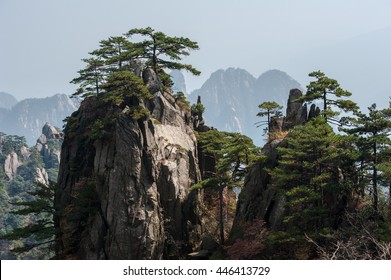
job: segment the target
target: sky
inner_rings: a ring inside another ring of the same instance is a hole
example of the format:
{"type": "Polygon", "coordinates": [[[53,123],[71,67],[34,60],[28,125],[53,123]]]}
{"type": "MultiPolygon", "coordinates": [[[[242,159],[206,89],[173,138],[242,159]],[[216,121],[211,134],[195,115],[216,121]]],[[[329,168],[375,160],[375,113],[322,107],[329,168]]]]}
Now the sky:
{"type": "MultiPolygon", "coordinates": [[[[312,63],[318,59],[326,58],[329,63],[333,58],[318,51],[323,49],[338,50],[339,46],[348,45],[348,41],[357,38],[364,38],[368,35],[391,27],[391,1],[387,0],[230,0],[150,0],[146,1],[138,0],[0,0],[0,90],[13,94],[19,100],[31,97],[43,97],[61,93],[72,94],[76,87],[68,82],[77,76],[77,71],[83,68],[82,58],[88,57],[88,52],[97,48],[100,40],[125,33],[130,29],[150,26],[171,36],[182,36],[198,42],[200,50],[192,52],[184,61],[191,64],[203,73],[199,78],[186,75],[187,91],[199,88],[212,72],[230,67],[239,67],[247,70],[256,77],[269,69],[278,69],[286,72],[305,86],[308,81],[307,74],[324,64],[330,73],[349,86],[363,80],[355,74],[342,73],[341,69],[350,69],[347,65],[339,66],[340,58],[334,58],[333,67],[327,67],[326,62],[312,63]]],[[[375,74],[372,83],[376,83],[375,74]]],[[[357,69],[356,64],[351,69],[357,69]]]]}

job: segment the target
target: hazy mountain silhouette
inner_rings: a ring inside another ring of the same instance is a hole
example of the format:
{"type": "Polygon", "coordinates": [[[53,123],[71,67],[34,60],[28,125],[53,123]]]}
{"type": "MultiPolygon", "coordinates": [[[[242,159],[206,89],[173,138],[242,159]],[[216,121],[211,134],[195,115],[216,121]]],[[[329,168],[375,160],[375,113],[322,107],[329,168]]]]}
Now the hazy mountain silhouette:
{"type": "Polygon", "coordinates": [[[189,98],[193,103],[196,102],[197,96],[201,96],[202,102],[206,108],[204,116],[207,123],[221,130],[227,131],[240,132],[252,138],[258,145],[263,141],[262,128],[256,128],[254,123],[260,120],[256,115],[258,111],[258,105],[265,101],[275,101],[281,104],[286,104],[290,89],[295,88],[301,88],[300,84],[284,72],[277,70],[271,70],[264,73],[257,79],[244,69],[236,68],[229,68],[225,70],[219,70],[211,74],[210,78],[205,82],[201,88],[192,92],[189,98]]]}

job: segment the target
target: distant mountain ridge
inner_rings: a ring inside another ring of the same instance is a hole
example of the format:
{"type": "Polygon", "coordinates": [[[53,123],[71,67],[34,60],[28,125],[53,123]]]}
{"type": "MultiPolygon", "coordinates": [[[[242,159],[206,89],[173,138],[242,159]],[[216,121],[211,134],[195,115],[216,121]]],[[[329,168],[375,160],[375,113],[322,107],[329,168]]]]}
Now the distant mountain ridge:
{"type": "Polygon", "coordinates": [[[0,108],[9,109],[10,109],[15,105],[16,105],[18,101],[17,100],[14,96],[8,93],[4,92],[0,92],[0,108]]]}
{"type": "Polygon", "coordinates": [[[28,143],[30,145],[34,144],[36,140],[41,134],[42,127],[48,122],[58,127],[62,127],[64,118],[68,116],[73,112],[76,111],[79,105],[79,101],[71,98],[64,94],[57,94],[53,96],[44,98],[33,98],[25,99],[17,103],[10,109],[4,109],[0,110],[0,132],[3,132],[9,135],[16,135],[25,136],[28,143]]]}
{"type": "Polygon", "coordinates": [[[227,131],[240,132],[250,137],[259,145],[262,141],[262,129],[255,126],[254,123],[260,120],[256,115],[258,112],[258,105],[266,101],[275,101],[281,104],[286,104],[289,95],[289,91],[294,88],[302,88],[299,83],[283,71],[277,70],[270,70],[262,74],[259,78],[255,78],[252,74],[243,69],[237,68],[229,68],[225,70],[219,70],[211,74],[210,78],[204,83],[200,89],[193,91],[189,97],[190,101],[196,102],[197,96],[201,96],[202,103],[206,108],[204,116],[207,123],[221,130],[227,131]]]}

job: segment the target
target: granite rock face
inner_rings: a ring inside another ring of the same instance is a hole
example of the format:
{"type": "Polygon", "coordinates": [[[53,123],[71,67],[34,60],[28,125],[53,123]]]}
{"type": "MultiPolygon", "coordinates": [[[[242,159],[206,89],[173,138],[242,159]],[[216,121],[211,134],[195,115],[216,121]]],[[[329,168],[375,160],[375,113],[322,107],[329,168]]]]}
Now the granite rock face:
{"type": "Polygon", "coordinates": [[[21,164],[18,159],[18,155],[14,152],[10,152],[12,153],[8,154],[6,159],[4,163],[4,169],[5,173],[10,181],[14,179],[17,174],[17,170],[18,168],[21,164]]]}
{"type": "Polygon", "coordinates": [[[297,99],[303,96],[302,92],[298,89],[292,89],[290,91],[287,105],[286,116],[284,120],[283,129],[285,131],[289,130],[298,125],[302,125],[306,123],[307,119],[307,105],[302,103],[304,102],[297,99]]]}
{"type": "Polygon", "coordinates": [[[46,123],[42,129],[42,133],[37,140],[36,147],[38,151],[41,155],[46,168],[59,168],[61,150],[60,147],[63,140],[63,135],[59,132],[58,132],[56,128],[48,123],[46,123]]]}
{"type": "Polygon", "coordinates": [[[197,215],[198,201],[197,193],[190,192],[190,186],[200,180],[195,133],[186,120],[187,113],[180,110],[172,96],[168,93],[160,91],[160,85],[151,72],[144,73],[143,77],[150,91],[155,91],[154,98],[149,106],[152,117],[145,120],[134,120],[128,115],[128,110],[115,107],[97,109],[98,100],[92,96],[83,101],[78,111],[73,114],[67,126],[72,127],[71,131],[66,132],[62,147],[60,168],[58,181],[60,189],[56,194],[55,204],[60,213],[56,218],[56,226],[59,231],[57,236],[56,251],[59,258],[75,259],[180,259],[198,247],[202,228],[197,215]],[[116,115],[100,139],[91,138],[91,124],[105,115],[116,115]]]}
{"type": "MultiPolygon", "coordinates": [[[[285,205],[285,197],[279,194],[273,189],[269,188],[270,176],[266,170],[274,168],[278,164],[279,156],[277,148],[286,145],[283,139],[277,139],[268,143],[263,147],[262,152],[266,159],[254,165],[251,169],[247,177],[242,191],[239,196],[235,220],[233,229],[240,227],[242,222],[251,223],[255,220],[262,220],[268,223],[271,228],[279,228],[284,217],[285,205]]],[[[288,103],[285,117],[272,119],[271,132],[286,132],[298,125],[304,125],[309,119],[319,115],[319,108],[312,106],[309,114],[307,117],[307,105],[297,99],[302,96],[302,92],[297,89],[291,89],[289,96],[288,103]]]]}

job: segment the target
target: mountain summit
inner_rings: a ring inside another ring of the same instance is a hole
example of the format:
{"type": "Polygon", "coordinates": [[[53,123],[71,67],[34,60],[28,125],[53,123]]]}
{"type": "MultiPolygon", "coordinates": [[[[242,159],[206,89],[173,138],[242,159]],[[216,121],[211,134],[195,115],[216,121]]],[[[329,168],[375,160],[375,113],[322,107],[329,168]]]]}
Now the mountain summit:
{"type": "Polygon", "coordinates": [[[8,93],[4,92],[0,92],[0,108],[9,109],[10,109],[18,102],[14,96],[8,93]]]}
{"type": "Polygon", "coordinates": [[[294,88],[301,88],[300,84],[284,72],[277,70],[271,70],[264,73],[257,79],[244,69],[236,68],[229,68],[225,70],[219,70],[213,73],[200,89],[193,91],[190,96],[190,101],[195,102],[197,96],[201,96],[203,104],[206,108],[205,115],[206,122],[214,126],[220,130],[227,131],[240,132],[254,139],[258,145],[261,141],[261,129],[257,127],[253,124],[259,120],[256,116],[259,104],[265,101],[275,101],[281,104],[286,104],[290,90],[294,88]]]}
{"type": "Polygon", "coordinates": [[[27,141],[30,145],[34,144],[36,140],[41,134],[42,127],[48,122],[58,127],[62,127],[64,118],[68,116],[73,112],[77,110],[79,103],[77,100],[71,99],[65,94],[57,94],[53,96],[45,98],[31,98],[20,101],[9,110],[4,110],[0,115],[0,131],[12,135],[18,135],[25,136],[27,141]]]}

